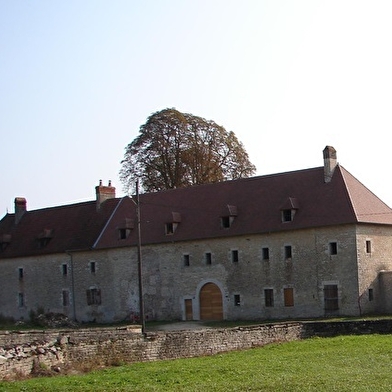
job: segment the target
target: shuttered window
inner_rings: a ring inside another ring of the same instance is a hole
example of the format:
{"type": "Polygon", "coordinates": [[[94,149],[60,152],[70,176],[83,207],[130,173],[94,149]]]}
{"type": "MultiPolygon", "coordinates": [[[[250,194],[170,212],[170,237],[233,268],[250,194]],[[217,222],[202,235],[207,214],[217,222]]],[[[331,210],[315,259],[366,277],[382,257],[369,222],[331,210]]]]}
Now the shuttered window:
{"type": "Polygon", "coordinates": [[[295,306],[294,305],[294,295],[293,288],[284,288],[284,306],[289,307],[295,306]]]}
{"type": "Polygon", "coordinates": [[[325,285],[324,288],[324,306],[325,310],[330,311],[337,310],[339,309],[338,296],[338,286],[336,285],[325,285]]]}

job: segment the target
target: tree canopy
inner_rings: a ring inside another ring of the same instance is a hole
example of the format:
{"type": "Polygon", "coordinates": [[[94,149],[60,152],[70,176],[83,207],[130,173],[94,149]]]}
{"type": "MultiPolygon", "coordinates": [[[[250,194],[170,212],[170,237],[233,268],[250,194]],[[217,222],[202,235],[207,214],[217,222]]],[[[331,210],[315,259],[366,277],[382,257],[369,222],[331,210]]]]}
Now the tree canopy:
{"type": "Polygon", "coordinates": [[[138,178],[144,191],[151,192],[234,179],[252,176],[257,169],[249,160],[248,155],[243,146],[233,132],[229,132],[214,122],[191,114],[182,113],[175,109],[165,109],[152,114],[140,128],[139,134],[126,148],[124,158],[121,162],[120,178],[126,191],[133,190],[138,178]]]}

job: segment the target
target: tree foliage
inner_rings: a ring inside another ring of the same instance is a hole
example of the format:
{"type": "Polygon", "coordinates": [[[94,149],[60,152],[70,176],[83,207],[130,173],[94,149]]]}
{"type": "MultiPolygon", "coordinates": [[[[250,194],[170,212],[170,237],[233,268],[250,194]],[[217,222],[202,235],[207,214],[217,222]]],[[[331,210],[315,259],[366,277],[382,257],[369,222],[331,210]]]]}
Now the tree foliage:
{"type": "Polygon", "coordinates": [[[145,191],[150,192],[234,179],[251,176],[257,168],[249,161],[248,155],[243,146],[233,132],[229,132],[214,122],[191,114],[182,113],[174,109],[165,109],[151,115],[145,124],[141,126],[139,134],[126,148],[124,158],[121,162],[120,178],[126,190],[133,190],[137,178],[145,191]]]}

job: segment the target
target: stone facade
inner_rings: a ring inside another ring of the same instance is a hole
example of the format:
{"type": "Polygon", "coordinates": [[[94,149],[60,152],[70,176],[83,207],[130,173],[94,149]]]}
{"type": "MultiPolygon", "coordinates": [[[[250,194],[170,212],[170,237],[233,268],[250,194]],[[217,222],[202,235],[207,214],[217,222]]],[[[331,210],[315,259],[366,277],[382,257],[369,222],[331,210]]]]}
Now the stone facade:
{"type": "Polygon", "coordinates": [[[144,313],[147,320],[192,320],[223,319],[227,320],[292,319],[343,315],[354,316],[365,314],[392,312],[392,292],[390,288],[392,265],[392,211],[349,173],[337,164],[336,152],[331,146],[324,149],[324,167],[141,195],[141,250],[138,246],[138,219],[134,202],[128,197],[116,199],[114,186],[96,186],[96,201],[29,212],[24,197],[15,200],[15,214],[7,214],[0,222],[0,316],[27,320],[33,311],[61,313],[78,322],[117,322],[125,320],[138,320],[140,312],[139,267],[141,263],[144,313]]]}

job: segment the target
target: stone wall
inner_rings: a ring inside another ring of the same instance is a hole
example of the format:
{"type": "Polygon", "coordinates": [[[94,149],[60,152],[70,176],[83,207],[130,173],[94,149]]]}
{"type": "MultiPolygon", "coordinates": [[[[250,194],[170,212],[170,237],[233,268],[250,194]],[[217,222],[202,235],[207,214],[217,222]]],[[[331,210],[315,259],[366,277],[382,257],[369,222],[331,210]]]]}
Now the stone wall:
{"type": "Polygon", "coordinates": [[[67,330],[0,332],[0,379],[12,379],[16,377],[25,377],[42,369],[62,372],[66,369],[87,369],[124,363],[204,356],[225,352],[263,346],[270,343],[292,341],[315,336],[332,336],[348,334],[392,333],[392,320],[373,320],[367,321],[284,323],[229,328],[190,330],[166,332],[149,332],[143,336],[139,328],[132,327],[67,330]]]}
{"type": "Polygon", "coordinates": [[[283,324],[217,329],[209,329],[148,333],[144,336],[139,329],[131,328],[114,328],[67,330],[4,332],[0,334],[0,379],[8,379],[27,376],[41,369],[60,371],[69,368],[85,368],[101,366],[108,366],[116,364],[211,355],[218,353],[260,346],[274,342],[298,340],[302,337],[302,325],[297,323],[283,324]]]}

